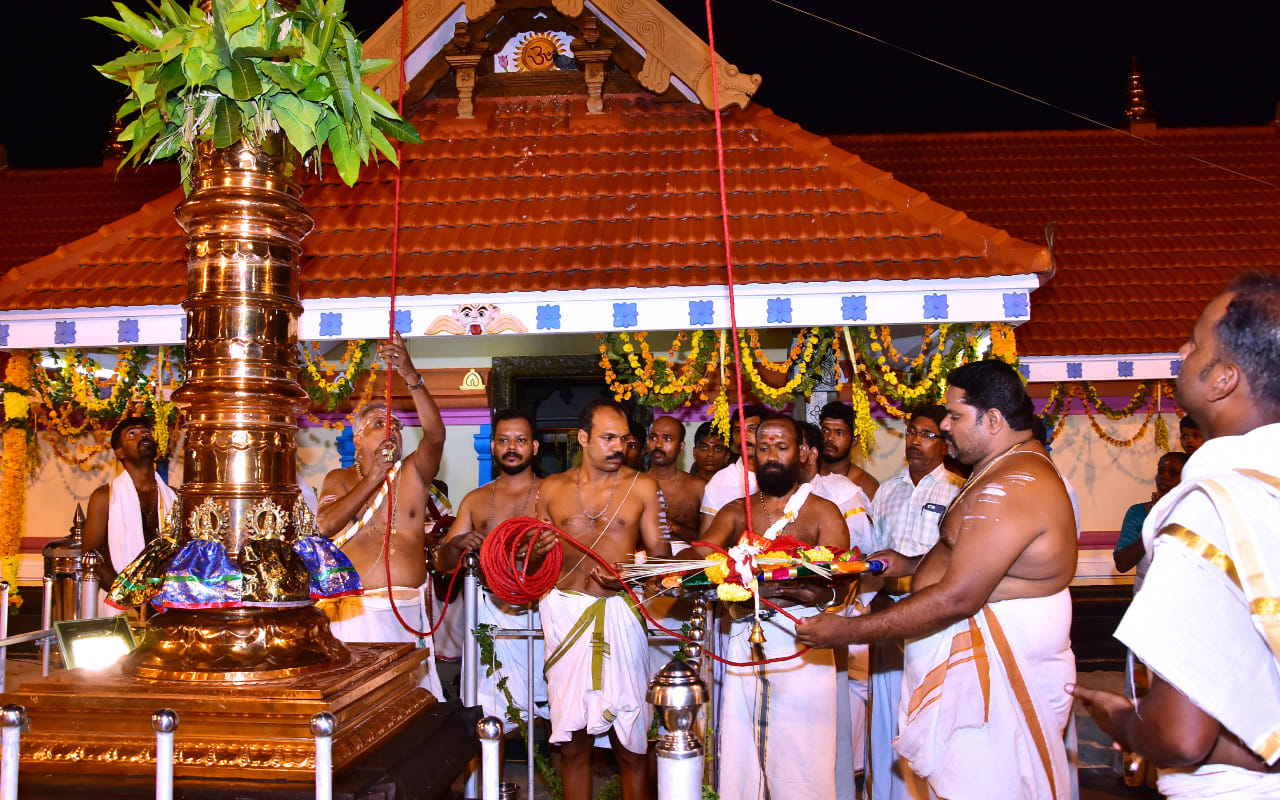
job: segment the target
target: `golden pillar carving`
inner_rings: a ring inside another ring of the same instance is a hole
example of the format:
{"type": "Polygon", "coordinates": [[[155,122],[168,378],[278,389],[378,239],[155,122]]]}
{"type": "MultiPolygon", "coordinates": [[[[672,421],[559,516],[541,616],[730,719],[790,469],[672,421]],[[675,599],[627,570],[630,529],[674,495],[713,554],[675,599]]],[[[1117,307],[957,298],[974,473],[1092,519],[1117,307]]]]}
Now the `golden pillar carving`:
{"type": "MultiPolygon", "coordinates": [[[[179,493],[183,513],[176,532],[179,546],[194,539],[219,539],[233,562],[245,547],[269,539],[290,543],[299,535],[293,511],[300,495],[296,481],[296,420],[309,401],[297,378],[297,360],[301,240],[314,225],[293,179],[297,156],[277,137],[258,145],[242,142],[227,148],[200,147],[190,194],[174,213],[188,235],[186,316],[187,380],[172,396],[187,416],[183,485],[179,493]]],[[[331,667],[349,660],[349,652],[330,632],[327,619],[308,599],[306,574],[293,574],[300,565],[283,559],[268,587],[251,599],[266,605],[168,612],[152,619],[138,648],[122,662],[126,674],[161,680],[258,680],[331,667]]]]}

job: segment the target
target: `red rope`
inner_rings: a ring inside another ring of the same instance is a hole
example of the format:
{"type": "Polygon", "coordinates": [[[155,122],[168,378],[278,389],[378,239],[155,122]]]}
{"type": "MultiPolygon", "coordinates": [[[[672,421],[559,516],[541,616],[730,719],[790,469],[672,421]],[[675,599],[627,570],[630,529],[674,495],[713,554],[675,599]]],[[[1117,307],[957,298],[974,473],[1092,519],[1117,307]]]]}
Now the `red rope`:
{"type": "MultiPolygon", "coordinates": [[[[537,602],[554,586],[559,577],[563,556],[562,542],[567,541],[602,566],[622,584],[624,590],[646,619],[658,630],[681,641],[702,644],[676,631],[670,630],[652,616],[641,600],[613,567],[587,546],[549,523],[529,517],[522,516],[512,518],[496,526],[486,537],[481,548],[480,559],[489,588],[503,600],[514,605],[523,605],[537,602]],[[517,566],[516,552],[522,553],[544,529],[556,533],[559,541],[531,576],[526,566],[517,566]]],[[[756,661],[737,662],[726,659],[708,651],[705,655],[728,666],[747,667],[787,661],[804,655],[810,648],[806,646],[794,654],[756,661]]],[[[761,602],[799,625],[801,621],[779,606],[761,597],[761,602]]]]}
{"type": "MultiPolygon", "coordinates": [[[[382,553],[390,606],[396,619],[404,629],[417,636],[428,638],[439,628],[448,607],[447,600],[439,618],[427,632],[419,631],[408,623],[401,614],[395,602],[390,553],[394,511],[397,505],[394,501],[387,503],[387,516],[382,553]]],[[[402,171],[397,167],[394,188],[393,222],[391,256],[389,327],[388,341],[393,340],[396,334],[395,318],[400,224],[402,171]]],[[[397,68],[398,84],[397,112],[403,118],[406,76],[405,69],[407,45],[408,11],[408,0],[403,0],[401,9],[400,58],[397,68]]],[[[387,442],[392,438],[392,366],[388,362],[385,392],[385,428],[387,442]]],[[[396,160],[402,164],[402,143],[397,139],[395,144],[396,160]]],[[[391,479],[388,473],[387,480],[388,491],[393,491],[399,487],[391,487],[391,479]]],[[[424,601],[424,613],[431,622],[431,613],[424,601]]]]}
{"type": "MultiPolygon", "coordinates": [[[[706,0],[706,11],[713,104],[712,114],[715,123],[717,152],[718,182],[724,238],[730,323],[732,334],[733,358],[740,446],[742,450],[741,465],[743,496],[749,498],[751,494],[749,483],[748,465],[749,457],[746,451],[744,401],[740,360],[740,349],[736,316],[736,301],[726,184],[726,172],[724,154],[723,132],[718,93],[718,79],[711,0],[706,0]]],[[[746,528],[754,531],[751,502],[747,502],[745,506],[746,528]]]]}

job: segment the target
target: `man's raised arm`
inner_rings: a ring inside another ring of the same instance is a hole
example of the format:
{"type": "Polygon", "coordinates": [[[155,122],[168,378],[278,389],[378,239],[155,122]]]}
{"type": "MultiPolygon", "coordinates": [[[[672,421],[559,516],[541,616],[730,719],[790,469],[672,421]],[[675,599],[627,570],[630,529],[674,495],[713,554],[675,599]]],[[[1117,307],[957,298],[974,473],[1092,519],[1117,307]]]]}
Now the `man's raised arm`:
{"type": "Polygon", "coordinates": [[[437,404],[425,386],[425,380],[413,365],[403,340],[399,333],[394,333],[391,339],[380,348],[378,356],[391,365],[406,383],[412,397],[422,430],[422,439],[417,449],[409,456],[424,486],[429,487],[438,472],[445,442],[445,427],[437,404]]]}

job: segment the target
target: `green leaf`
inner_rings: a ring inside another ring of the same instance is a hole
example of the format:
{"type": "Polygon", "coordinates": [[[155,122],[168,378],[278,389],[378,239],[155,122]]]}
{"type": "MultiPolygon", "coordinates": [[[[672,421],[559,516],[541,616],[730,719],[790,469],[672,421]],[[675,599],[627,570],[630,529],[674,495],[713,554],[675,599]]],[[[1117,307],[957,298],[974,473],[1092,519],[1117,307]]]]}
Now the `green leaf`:
{"type": "Polygon", "coordinates": [[[262,93],[263,87],[253,62],[245,60],[231,60],[226,67],[217,73],[217,86],[219,91],[237,101],[247,101],[262,93]]]}
{"type": "Polygon", "coordinates": [[[392,163],[398,165],[399,161],[394,148],[383,133],[376,128],[370,129],[370,140],[376,150],[392,163]]]}
{"type": "Polygon", "coordinates": [[[326,76],[322,75],[311,80],[306,89],[299,95],[304,99],[313,102],[323,102],[330,99],[334,92],[333,91],[332,81],[326,76]]]}
{"type": "Polygon", "coordinates": [[[207,84],[216,78],[217,71],[207,52],[199,48],[189,48],[181,60],[183,74],[188,84],[193,86],[207,84]]]}
{"type": "Polygon", "coordinates": [[[352,86],[341,59],[336,52],[330,52],[325,55],[325,63],[329,70],[329,78],[333,83],[333,87],[341,118],[345,120],[351,120],[356,117],[351,90],[352,86]]]}
{"type": "Polygon", "coordinates": [[[296,77],[293,70],[286,66],[269,61],[258,62],[258,67],[265,77],[285,91],[295,95],[301,92],[306,88],[306,84],[296,77]]]}
{"type": "Polygon", "coordinates": [[[282,93],[272,97],[270,105],[273,114],[293,146],[300,153],[306,153],[317,147],[318,143],[315,135],[315,131],[321,115],[319,108],[292,95],[282,93]]]}
{"type": "Polygon", "coordinates": [[[116,119],[120,120],[139,110],[139,104],[136,98],[129,98],[122,103],[116,114],[116,119]]]}
{"type": "Polygon", "coordinates": [[[163,127],[163,123],[158,112],[143,115],[129,127],[133,129],[132,136],[133,145],[123,161],[127,162],[135,161],[141,154],[163,127]]]}
{"type": "Polygon", "coordinates": [[[164,18],[175,28],[188,26],[191,22],[191,17],[176,4],[171,0],[160,0],[159,9],[164,18]]]}
{"type": "Polygon", "coordinates": [[[303,48],[297,47],[276,48],[256,47],[239,47],[234,50],[234,58],[243,59],[247,58],[281,60],[301,56],[303,48]]]}
{"type": "Polygon", "coordinates": [[[119,20],[109,17],[90,17],[86,19],[99,23],[141,46],[153,50],[159,50],[160,37],[153,31],[151,22],[137,14],[120,2],[114,2],[113,5],[120,16],[119,20]]]}
{"type": "Polygon", "coordinates": [[[358,177],[360,166],[360,161],[352,147],[345,127],[339,124],[334,127],[330,133],[328,143],[334,162],[340,177],[347,186],[352,186],[358,177]]]}
{"type": "Polygon", "coordinates": [[[375,90],[362,82],[362,92],[374,110],[381,116],[396,119],[402,118],[401,116],[393,106],[375,90]]]}
{"type": "Polygon", "coordinates": [[[229,37],[257,22],[261,11],[250,2],[241,1],[226,14],[224,22],[226,32],[229,37]]]}
{"type": "Polygon", "coordinates": [[[384,59],[380,58],[376,59],[362,59],[359,70],[362,75],[367,75],[381,71],[385,69],[395,62],[391,59],[384,59]]]}
{"type": "Polygon", "coordinates": [[[215,108],[213,118],[213,142],[215,147],[222,148],[228,147],[240,140],[241,136],[241,116],[238,106],[233,102],[224,97],[218,97],[215,102],[215,108]]]}
{"type": "Polygon", "coordinates": [[[109,76],[117,73],[121,74],[139,68],[160,63],[161,59],[160,54],[153,52],[132,51],[96,68],[98,71],[109,76]]]}
{"type": "Polygon", "coordinates": [[[402,142],[412,144],[421,144],[422,140],[420,132],[412,124],[402,119],[392,119],[377,116],[373,121],[373,127],[402,142]]]}

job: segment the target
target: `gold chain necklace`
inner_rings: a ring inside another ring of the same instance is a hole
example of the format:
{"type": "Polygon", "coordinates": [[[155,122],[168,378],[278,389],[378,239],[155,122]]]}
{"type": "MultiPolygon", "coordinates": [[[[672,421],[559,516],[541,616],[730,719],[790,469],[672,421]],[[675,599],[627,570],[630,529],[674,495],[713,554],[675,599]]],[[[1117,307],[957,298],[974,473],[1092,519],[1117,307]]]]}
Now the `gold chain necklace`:
{"type": "Polygon", "coordinates": [[[999,462],[1011,455],[1026,442],[1024,441],[1017,443],[999,455],[995,457],[977,473],[971,476],[965,483],[952,501],[949,507],[955,507],[956,503],[966,492],[966,491],[999,462]]]}
{"type": "Polygon", "coordinates": [[[579,465],[576,485],[577,497],[580,507],[586,519],[592,522],[596,522],[605,515],[613,503],[620,480],[620,469],[615,474],[615,481],[608,500],[600,512],[593,514],[587,512],[581,493],[581,475],[582,467],[579,465]]]}
{"type": "MultiPolygon", "coordinates": [[[[495,525],[495,503],[496,485],[499,479],[495,479],[491,485],[489,512],[489,529],[492,530],[495,525]]],[[[534,489],[538,483],[538,479],[534,476],[531,480],[531,484],[524,500],[520,508],[521,515],[525,514],[530,499],[534,489]]]]}

